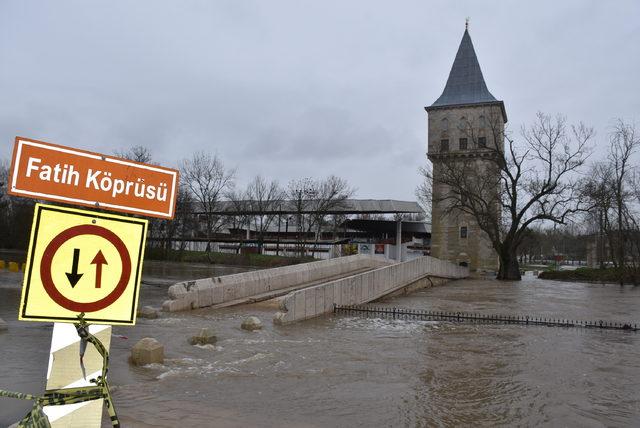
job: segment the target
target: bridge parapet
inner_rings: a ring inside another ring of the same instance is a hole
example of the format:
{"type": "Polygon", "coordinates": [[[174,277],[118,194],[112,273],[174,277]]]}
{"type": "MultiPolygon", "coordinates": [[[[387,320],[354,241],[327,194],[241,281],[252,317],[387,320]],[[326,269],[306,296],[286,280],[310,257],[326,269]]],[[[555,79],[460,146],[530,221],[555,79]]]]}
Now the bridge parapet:
{"type": "Polygon", "coordinates": [[[282,325],[315,317],[333,311],[334,305],[341,306],[363,304],[380,298],[403,288],[426,277],[435,277],[451,279],[466,278],[469,274],[469,269],[452,263],[431,257],[425,256],[405,262],[383,267],[370,271],[314,286],[294,291],[281,298],[280,305],[280,311],[274,317],[274,323],[282,325]]]}
{"type": "Polygon", "coordinates": [[[279,290],[283,290],[298,285],[333,277],[368,268],[372,269],[390,264],[385,259],[362,255],[355,255],[345,257],[276,268],[260,270],[197,280],[180,282],[170,286],[168,292],[170,300],[163,302],[163,310],[171,312],[200,308],[224,304],[279,290]]]}

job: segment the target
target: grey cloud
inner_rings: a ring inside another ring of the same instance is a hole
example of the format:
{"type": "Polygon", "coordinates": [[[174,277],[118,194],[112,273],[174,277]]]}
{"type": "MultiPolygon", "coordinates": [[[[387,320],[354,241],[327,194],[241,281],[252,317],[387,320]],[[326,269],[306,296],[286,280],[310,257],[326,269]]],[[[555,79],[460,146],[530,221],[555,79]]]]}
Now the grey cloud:
{"type": "Polygon", "coordinates": [[[0,158],[8,158],[15,134],[105,152],[140,144],[150,147],[159,162],[169,165],[197,150],[217,152],[229,166],[237,166],[241,184],[257,173],[283,181],[302,176],[342,175],[358,188],[360,197],[412,199],[419,165],[426,162],[426,114],[423,109],[441,94],[463,30],[465,16],[471,16],[471,34],[490,92],[505,101],[512,129],[532,120],[537,110],[565,113],[571,121],[581,120],[596,127],[602,146],[612,117],[638,118],[640,107],[637,78],[640,4],[633,2],[529,2],[505,3],[500,1],[441,3],[414,1],[395,3],[362,0],[313,2],[285,1],[80,1],[33,2],[6,0],[0,3],[0,139],[0,158]]]}

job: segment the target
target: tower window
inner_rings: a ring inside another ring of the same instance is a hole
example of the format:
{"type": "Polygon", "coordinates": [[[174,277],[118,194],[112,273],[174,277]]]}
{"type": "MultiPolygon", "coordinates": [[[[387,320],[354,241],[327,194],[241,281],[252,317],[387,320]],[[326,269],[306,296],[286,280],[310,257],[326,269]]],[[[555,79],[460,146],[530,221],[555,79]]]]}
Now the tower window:
{"type": "Polygon", "coordinates": [[[481,148],[486,148],[486,137],[478,137],[478,147],[481,148]]]}
{"type": "Polygon", "coordinates": [[[468,231],[466,226],[462,226],[461,228],[460,226],[460,238],[465,239],[467,238],[467,235],[468,231]]]}
{"type": "Polygon", "coordinates": [[[467,138],[460,138],[459,141],[459,149],[462,150],[466,150],[467,148],[467,138]]]}
{"type": "Polygon", "coordinates": [[[467,129],[468,125],[468,120],[463,115],[460,120],[459,128],[461,131],[465,131],[467,129]]]}
{"type": "Polygon", "coordinates": [[[447,139],[442,139],[440,142],[440,151],[443,152],[448,152],[449,150],[449,140],[447,139]]]}

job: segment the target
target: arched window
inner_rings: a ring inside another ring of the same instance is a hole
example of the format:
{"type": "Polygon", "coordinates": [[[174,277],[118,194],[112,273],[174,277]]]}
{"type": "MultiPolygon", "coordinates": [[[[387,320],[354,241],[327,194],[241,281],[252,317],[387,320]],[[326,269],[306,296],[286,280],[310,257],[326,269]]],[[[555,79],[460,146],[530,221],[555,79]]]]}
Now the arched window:
{"type": "Polygon", "coordinates": [[[459,125],[459,129],[462,131],[466,131],[469,125],[468,120],[468,119],[464,116],[460,118],[459,125]]]}
{"type": "Polygon", "coordinates": [[[444,133],[444,131],[448,131],[449,127],[449,122],[447,118],[443,118],[441,121],[441,129],[444,133]]]}
{"type": "Polygon", "coordinates": [[[481,115],[479,118],[479,127],[481,128],[485,128],[487,124],[486,125],[486,121],[485,116],[481,115]]]}

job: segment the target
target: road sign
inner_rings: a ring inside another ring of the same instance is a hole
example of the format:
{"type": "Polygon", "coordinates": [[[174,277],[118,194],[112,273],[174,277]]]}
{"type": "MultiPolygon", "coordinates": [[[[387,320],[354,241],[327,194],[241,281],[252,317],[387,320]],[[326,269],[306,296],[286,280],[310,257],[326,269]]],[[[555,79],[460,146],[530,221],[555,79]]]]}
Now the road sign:
{"type": "Polygon", "coordinates": [[[27,259],[19,316],[19,320],[70,322],[77,321],[77,315],[82,312],[86,313],[85,319],[89,322],[107,324],[134,324],[140,284],[147,224],[147,220],[110,214],[40,204],[36,204],[27,259]]]}
{"type": "Polygon", "coordinates": [[[170,219],[174,217],[179,174],[177,170],[135,162],[124,159],[28,139],[16,136],[12,162],[10,184],[7,192],[13,195],[68,203],[170,219]]]}

